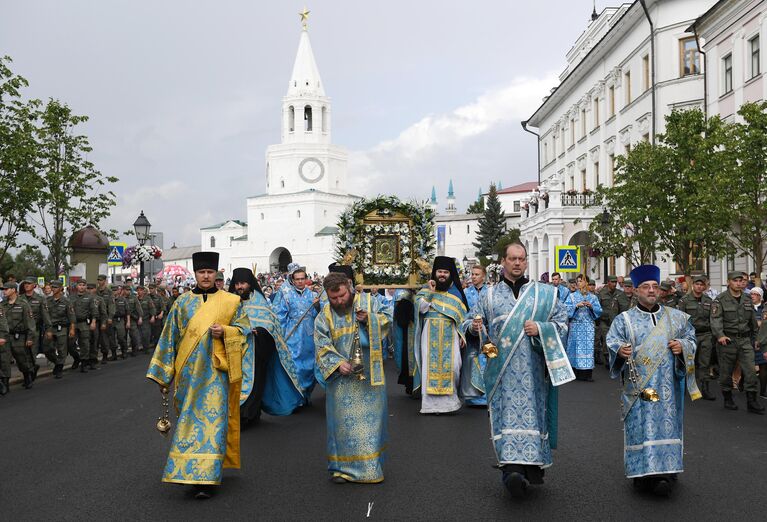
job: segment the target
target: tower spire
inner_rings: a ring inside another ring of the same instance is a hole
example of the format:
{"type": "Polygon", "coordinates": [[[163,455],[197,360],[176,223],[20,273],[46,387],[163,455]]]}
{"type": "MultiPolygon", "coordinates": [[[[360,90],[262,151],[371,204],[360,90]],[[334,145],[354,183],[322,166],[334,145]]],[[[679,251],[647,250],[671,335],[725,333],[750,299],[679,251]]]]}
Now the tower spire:
{"type": "Polygon", "coordinates": [[[449,183],[448,194],[448,198],[453,198],[454,196],[454,192],[452,179],[450,179],[449,183]]]}
{"type": "Polygon", "coordinates": [[[314,56],[308,33],[307,26],[308,12],[305,8],[301,14],[303,27],[295,60],[290,80],[287,96],[305,95],[316,96],[325,96],[324,88],[314,56]]]}
{"type": "Polygon", "coordinates": [[[598,17],[598,15],[596,9],[596,0],[593,0],[593,11],[591,15],[591,20],[592,22],[596,20],[598,17]]]}
{"type": "Polygon", "coordinates": [[[308,20],[310,12],[306,7],[305,5],[303,10],[299,15],[301,18],[301,22],[303,30],[306,31],[308,28],[308,20]]]}

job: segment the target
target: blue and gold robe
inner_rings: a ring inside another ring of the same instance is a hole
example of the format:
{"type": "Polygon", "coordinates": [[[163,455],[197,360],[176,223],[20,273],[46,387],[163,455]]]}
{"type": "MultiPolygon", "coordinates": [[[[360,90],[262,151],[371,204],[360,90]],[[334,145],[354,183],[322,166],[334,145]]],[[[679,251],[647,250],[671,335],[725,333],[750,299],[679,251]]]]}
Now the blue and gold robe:
{"type": "Polygon", "coordinates": [[[416,295],[415,306],[417,315],[414,356],[416,365],[413,386],[414,390],[422,389],[421,413],[445,413],[460,410],[461,402],[458,395],[462,362],[460,344],[465,341],[461,327],[467,311],[463,301],[451,285],[451,291],[432,291],[427,288],[421,289],[416,295]]]}
{"type": "Polygon", "coordinates": [[[590,292],[585,295],[579,292],[570,293],[564,302],[566,304],[570,320],[567,344],[567,354],[573,368],[579,370],[594,369],[594,347],[595,321],[602,315],[602,309],[598,297],[590,292]],[[577,307],[582,302],[590,303],[591,307],[577,307]]]}
{"type": "Polygon", "coordinates": [[[239,393],[242,375],[241,371],[242,353],[251,328],[248,319],[242,308],[239,296],[222,291],[208,294],[206,304],[201,294],[186,292],[177,298],[170,310],[146,376],[162,386],[169,387],[175,382],[174,404],[179,414],[162,480],[166,482],[189,484],[220,484],[223,468],[239,468],[239,393]],[[225,336],[223,341],[212,338],[208,329],[215,322],[224,325],[225,336]]]}
{"type": "Polygon", "coordinates": [[[353,482],[374,483],[383,481],[383,467],[387,437],[387,400],[384,374],[382,340],[391,318],[382,311],[376,298],[371,299],[369,294],[355,293],[353,308],[347,313],[341,316],[327,303],[315,321],[316,362],[321,385],[326,389],[327,450],[328,470],[334,475],[353,482]],[[341,375],[338,368],[342,362],[347,362],[351,359],[355,331],[358,331],[363,360],[365,380],[360,380],[354,375],[341,375]],[[367,323],[358,323],[353,310],[360,309],[368,312],[367,323]]]}
{"type": "Polygon", "coordinates": [[[499,357],[489,359],[483,376],[487,395],[492,442],[499,465],[511,464],[534,465],[544,468],[552,465],[551,449],[556,447],[557,429],[557,388],[552,386],[552,372],[556,373],[557,384],[574,379],[562,345],[562,340],[566,340],[568,328],[567,311],[556,295],[554,287],[530,281],[521,287],[518,300],[509,286],[502,281],[487,292],[468,314],[466,321],[480,315],[487,333],[499,350],[499,357]],[[533,318],[537,321],[541,335],[545,334],[546,342],[541,343],[541,336],[529,337],[522,330],[524,320],[533,318]],[[544,353],[559,353],[558,359],[549,363],[544,353]],[[516,312],[524,317],[512,324],[507,319],[516,312]],[[524,295],[524,308],[515,311],[524,295]]]}
{"type": "Polygon", "coordinates": [[[679,473],[683,471],[683,410],[685,386],[694,400],[700,396],[695,385],[694,372],[694,357],[696,349],[695,331],[689,315],[676,309],[659,305],[659,309],[654,314],[635,307],[618,315],[613,322],[605,338],[610,352],[611,377],[616,378],[621,377],[623,382],[622,405],[622,415],[624,423],[624,456],[625,472],[628,479],[651,475],[679,473]],[[639,375],[637,390],[652,388],[658,392],[660,399],[656,402],[645,401],[634,396],[634,387],[629,378],[627,361],[616,354],[623,344],[632,345],[635,364],[639,375]],[[683,348],[683,354],[676,357],[666,345],[673,339],[679,340],[683,348]]]}
{"type": "MultiPolygon", "coordinates": [[[[486,356],[482,354],[478,336],[468,335],[466,339],[466,348],[462,356],[462,363],[460,389],[460,396],[468,405],[479,406],[486,405],[485,389],[482,374],[486,365],[486,356]]],[[[481,297],[487,293],[489,286],[485,283],[479,291],[472,284],[464,290],[470,310],[475,307],[481,297]]],[[[464,332],[469,330],[472,318],[467,315],[463,327],[464,332]]]]}
{"type": "MultiPolygon", "coordinates": [[[[284,340],[281,327],[266,298],[258,292],[253,292],[251,298],[243,303],[244,309],[250,321],[251,329],[262,328],[266,330],[273,339],[276,348],[268,363],[266,370],[264,391],[261,404],[261,408],[268,414],[280,416],[289,415],[303,404],[303,392],[300,386],[295,364],[288,347],[284,340]]],[[[243,356],[243,381],[240,398],[241,405],[246,401],[252,391],[255,379],[255,351],[257,339],[255,335],[250,335],[248,339],[248,343],[243,356]]]]}
{"type": "Polygon", "coordinates": [[[305,394],[307,400],[315,384],[314,365],[314,344],[313,335],[314,323],[317,313],[316,309],[311,309],[290,338],[288,336],[304,315],[307,310],[313,307],[313,300],[317,295],[307,287],[300,291],[290,284],[286,289],[284,284],[273,304],[273,310],[279,321],[287,344],[296,367],[299,379],[299,383],[305,394]]]}

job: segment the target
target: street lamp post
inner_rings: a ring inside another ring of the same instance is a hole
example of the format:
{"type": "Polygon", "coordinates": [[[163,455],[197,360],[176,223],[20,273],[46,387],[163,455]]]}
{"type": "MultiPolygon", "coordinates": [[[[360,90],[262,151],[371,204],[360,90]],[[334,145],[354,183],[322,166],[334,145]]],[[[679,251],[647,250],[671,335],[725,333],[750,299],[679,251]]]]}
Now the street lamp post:
{"type": "MultiPolygon", "coordinates": [[[[151,224],[145,216],[142,210],[139,216],[133,225],[139,246],[142,247],[148,238],[151,224]]],[[[141,259],[140,264],[139,284],[143,286],[144,282],[144,263],[141,259]]]]}
{"type": "MultiPolygon", "coordinates": [[[[605,229],[610,226],[611,216],[609,210],[605,208],[601,216],[601,224],[605,229]]],[[[603,275],[604,283],[607,283],[608,273],[608,260],[607,255],[603,253],[603,271],[604,271],[603,275]]]]}

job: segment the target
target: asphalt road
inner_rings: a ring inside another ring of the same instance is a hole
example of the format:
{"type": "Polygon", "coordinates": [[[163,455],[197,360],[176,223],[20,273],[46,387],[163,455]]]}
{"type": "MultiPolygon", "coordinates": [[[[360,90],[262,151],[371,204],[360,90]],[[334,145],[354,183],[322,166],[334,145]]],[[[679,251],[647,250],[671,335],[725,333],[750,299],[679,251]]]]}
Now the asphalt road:
{"type": "Polygon", "coordinates": [[[189,487],[159,482],[169,444],[153,427],[161,406],[158,388],[143,377],[150,358],[143,356],[109,364],[102,370],[83,375],[67,371],[64,380],[39,379],[31,391],[16,386],[0,403],[0,511],[4,520],[246,520],[359,520],[367,518],[380,520],[507,520],[513,518],[555,520],[579,519],[610,520],[763,520],[767,459],[767,417],[745,413],[745,396],[736,393],[740,412],[724,411],[721,400],[686,405],[685,470],[671,498],[661,499],[636,493],[623,475],[622,442],[617,386],[602,369],[595,370],[596,383],[572,382],[560,389],[560,448],[554,452],[554,465],[547,473],[545,485],[535,488],[523,501],[515,501],[503,490],[491,448],[486,410],[465,408],[456,416],[419,416],[417,402],[406,397],[397,383],[392,361],[388,361],[390,443],[385,482],[377,485],[331,484],[326,473],[324,396],[321,390],[314,391],[313,405],[290,417],[263,417],[261,424],[242,433],[243,470],[226,472],[223,486],[211,501],[192,500],[189,487]]]}

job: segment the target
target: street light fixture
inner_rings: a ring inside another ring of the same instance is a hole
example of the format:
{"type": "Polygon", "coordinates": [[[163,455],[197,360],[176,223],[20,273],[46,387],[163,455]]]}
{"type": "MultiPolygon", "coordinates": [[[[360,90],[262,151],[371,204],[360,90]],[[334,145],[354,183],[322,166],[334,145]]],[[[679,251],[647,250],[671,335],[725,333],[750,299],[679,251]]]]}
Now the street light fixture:
{"type": "MultiPolygon", "coordinates": [[[[606,229],[610,226],[611,220],[611,216],[608,209],[606,207],[602,214],[600,219],[602,227],[606,229]]],[[[607,255],[603,253],[603,267],[604,275],[603,273],[604,283],[607,283],[608,275],[608,260],[607,255]]]]}
{"type": "MultiPolygon", "coordinates": [[[[143,247],[144,244],[149,237],[149,233],[151,228],[151,224],[142,211],[133,225],[134,229],[139,245],[143,247]]],[[[139,284],[143,286],[144,282],[144,263],[142,259],[140,262],[140,267],[139,284]]]]}

